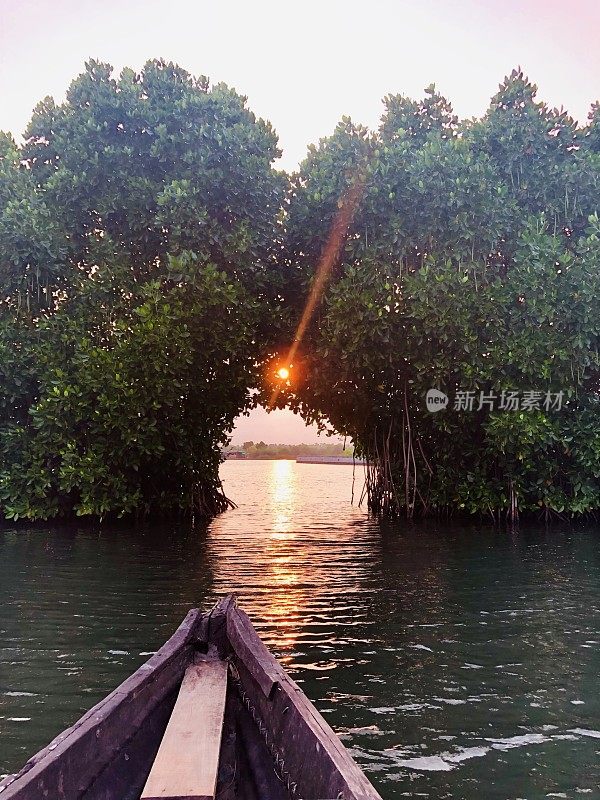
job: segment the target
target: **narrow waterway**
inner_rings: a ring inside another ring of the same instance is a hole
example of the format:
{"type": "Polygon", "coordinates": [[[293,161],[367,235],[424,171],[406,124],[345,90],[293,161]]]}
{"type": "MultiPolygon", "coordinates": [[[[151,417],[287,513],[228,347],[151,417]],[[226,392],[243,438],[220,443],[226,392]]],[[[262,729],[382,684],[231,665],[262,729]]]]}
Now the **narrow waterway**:
{"type": "Polygon", "coordinates": [[[0,774],[16,770],[31,754],[113,688],[167,638],[190,606],[206,606],[223,594],[235,590],[266,641],[333,726],[385,798],[487,798],[600,797],[600,703],[598,687],[600,655],[600,530],[538,529],[511,535],[483,527],[413,526],[378,525],[351,503],[352,467],[230,460],[222,466],[226,490],[239,505],[204,529],[166,526],[140,529],[123,527],[21,529],[0,531],[0,774]]]}

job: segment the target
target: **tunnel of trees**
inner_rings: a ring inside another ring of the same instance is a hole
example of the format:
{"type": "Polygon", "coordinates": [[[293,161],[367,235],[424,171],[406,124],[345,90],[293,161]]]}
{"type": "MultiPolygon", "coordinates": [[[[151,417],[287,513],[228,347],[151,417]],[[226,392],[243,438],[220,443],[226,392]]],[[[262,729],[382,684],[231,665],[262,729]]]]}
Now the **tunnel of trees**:
{"type": "Polygon", "coordinates": [[[388,95],[379,129],[371,131],[344,118],[331,136],[310,149],[296,174],[277,171],[278,141],[270,125],[254,116],[238,93],[160,61],[152,61],[139,73],[126,69],[115,79],[109,66],[91,61],[59,106],[48,98],[36,108],[22,144],[3,134],[0,142],[0,504],[7,519],[168,514],[212,515],[227,507],[218,476],[220,453],[236,416],[273,392],[265,374],[296,338],[290,381],[282,383],[276,401],[349,437],[368,462],[368,500],[373,513],[401,515],[460,512],[515,518],[519,513],[581,515],[600,510],[600,221],[597,215],[600,180],[600,107],[593,106],[584,125],[536,100],[536,89],[518,69],[506,78],[482,119],[459,121],[447,100],[430,87],[421,101],[388,95]],[[430,414],[424,398],[433,388],[450,398],[444,411],[430,414]],[[312,290],[314,313],[305,316],[312,290]]]}

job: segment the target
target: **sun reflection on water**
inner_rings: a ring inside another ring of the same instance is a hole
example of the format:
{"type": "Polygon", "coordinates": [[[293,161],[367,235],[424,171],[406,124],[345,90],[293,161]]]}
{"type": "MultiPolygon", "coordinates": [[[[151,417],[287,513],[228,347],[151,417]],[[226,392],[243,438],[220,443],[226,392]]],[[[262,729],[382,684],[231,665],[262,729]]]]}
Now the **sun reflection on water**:
{"type": "Polygon", "coordinates": [[[269,494],[271,521],[271,531],[266,552],[267,579],[271,588],[268,605],[263,612],[270,625],[277,627],[277,638],[279,647],[286,649],[291,648],[297,640],[299,612],[303,604],[303,593],[300,585],[302,578],[301,570],[298,568],[299,558],[289,551],[289,546],[296,537],[292,530],[292,521],[296,498],[296,482],[295,463],[288,460],[272,461],[269,479],[269,494]]]}
{"type": "MultiPolygon", "coordinates": [[[[208,544],[214,569],[213,590],[217,596],[234,591],[239,594],[240,603],[253,619],[267,644],[273,648],[284,662],[291,658],[298,645],[323,633],[321,620],[335,604],[344,607],[346,593],[355,590],[371,556],[371,543],[364,540],[364,528],[354,532],[347,526],[339,526],[336,521],[344,514],[347,518],[351,494],[351,473],[343,467],[328,470],[287,460],[268,462],[238,462],[224,465],[223,475],[240,476],[240,483],[224,481],[226,493],[238,504],[238,508],[218,517],[210,526],[208,544]],[[257,486],[257,496],[248,496],[248,473],[252,474],[257,486]],[[314,497],[320,497],[330,513],[323,515],[314,497]],[[237,486],[244,494],[236,495],[237,486]]],[[[354,508],[350,513],[363,522],[365,513],[354,508]]],[[[341,611],[342,617],[353,611],[341,611]]]]}
{"type": "Polygon", "coordinates": [[[271,461],[272,468],[269,478],[269,497],[272,516],[272,522],[271,526],[272,532],[271,538],[286,539],[282,534],[288,534],[291,529],[291,521],[296,492],[295,481],[295,474],[292,468],[295,462],[285,460],[271,461]]]}

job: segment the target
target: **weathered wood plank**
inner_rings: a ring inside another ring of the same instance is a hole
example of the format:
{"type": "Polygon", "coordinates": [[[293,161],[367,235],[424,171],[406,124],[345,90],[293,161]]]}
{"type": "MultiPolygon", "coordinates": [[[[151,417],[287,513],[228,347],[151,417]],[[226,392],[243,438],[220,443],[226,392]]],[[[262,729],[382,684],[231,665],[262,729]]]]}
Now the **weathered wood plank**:
{"type": "Polygon", "coordinates": [[[285,677],[285,672],[269,652],[258,636],[247,615],[232,605],[227,615],[227,632],[229,643],[256,681],[267,698],[271,698],[281,677],[285,677]]]}
{"type": "Polygon", "coordinates": [[[214,798],[215,794],[227,685],[227,662],[219,660],[203,660],[187,668],[177,700],[140,800],[161,800],[177,798],[214,798]]]}

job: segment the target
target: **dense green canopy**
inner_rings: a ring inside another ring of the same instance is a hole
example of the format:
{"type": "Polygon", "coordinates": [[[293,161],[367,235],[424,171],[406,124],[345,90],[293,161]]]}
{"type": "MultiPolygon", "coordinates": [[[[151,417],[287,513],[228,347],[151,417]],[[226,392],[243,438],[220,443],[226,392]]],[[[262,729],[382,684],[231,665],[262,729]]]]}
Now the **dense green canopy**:
{"type": "Polygon", "coordinates": [[[278,400],[349,436],[369,462],[368,484],[370,507],[379,513],[467,511],[514,517],[521,511],[584,513],[600,509],[600,224],[597,214],[600,183],[600,107],[593,106],[586,127],[536,101],[536,89],[518,70],[505,80],[483,119],[458,121],[449,103],[430,86],[420,103],[401,96],[387,96],[380,128],[374,133],[343,118],[332,136],[313,146],[298,173],[288,177],[272,168],[279,154],[275,132],[247,109],[244,97],[161,61],[151,61],[139,75],[127,68],[115,79],[109,66],[91,61],[60,106],[48,98],[36,108],[23,145],[0,135],[0,505],[7,518],[164,513],[212,514],[228,506],[217,478],[221,450],[236,416],[253,405],[252,391],[262,385],[268,398],[274,385],[263,381],[265,366],[289,347],[304,311],[305,318],[290,380],[278,400]],[[424,399],[431,388],[449,396],[447,408],[431,414],[424,399]]]}
{"type": "Polygon", "coordinates": [[[277,272],[272,268],[280,241],[280,218],[285,179],[271,166],[279,154],[273,129],[246,109],[245,99],[223,85],[213,86],[170,64],[152,60],[139,75],[126,68],[116,80],[109,66],[92,61],[73,83],[62,106],[48,98],[36,108],[22,148],[5,136],[0,142],[0,279],[3,283],[0,316],[0,497],[5,515],[10,518],[169,512],[212,513],[226,507],[218,479],[220,452],[235,417],[252,403],[248,389],[259,382],[260,360],[268,354],[274,323],[268,319],[277,297],[277,272]]]}
{"type": "Polygon", "coordinates": [[[374,134],[344,118],[332,136],[313,148],[294,179],[289,212],[289,265],[294,277],[289,304],[306,294],[343,197],[359,182],[362,192],[342,255],[305,341],[292,400],[310,419],[328,418],[336,429],[350,436],[375,465],[368,476],[372,509],[391,513],[458,509],[516,516],[519,511],[585,512],[600,508],[600,359],[600,225],[597,215],[600,184],[600,112],[595,105],[587,127],[579,127],[567,114],[535,101],[536,88],[517,70],[503,83],[483,119],[458,122],[448,102],[430,87],[420,104],[401,96],[387,97],[381,127],[374,134]],[[450,397],[447,409],[432,414],[425,408],[427,390],[436,388],[450,397]],[[519,393],[519,409],[501,409],[502,391],[519,393]],[[472,391],[472,410],[454,410],[455,400],[472,391]],[[479,400],[495,393],[495,404],[479,400]]]}

